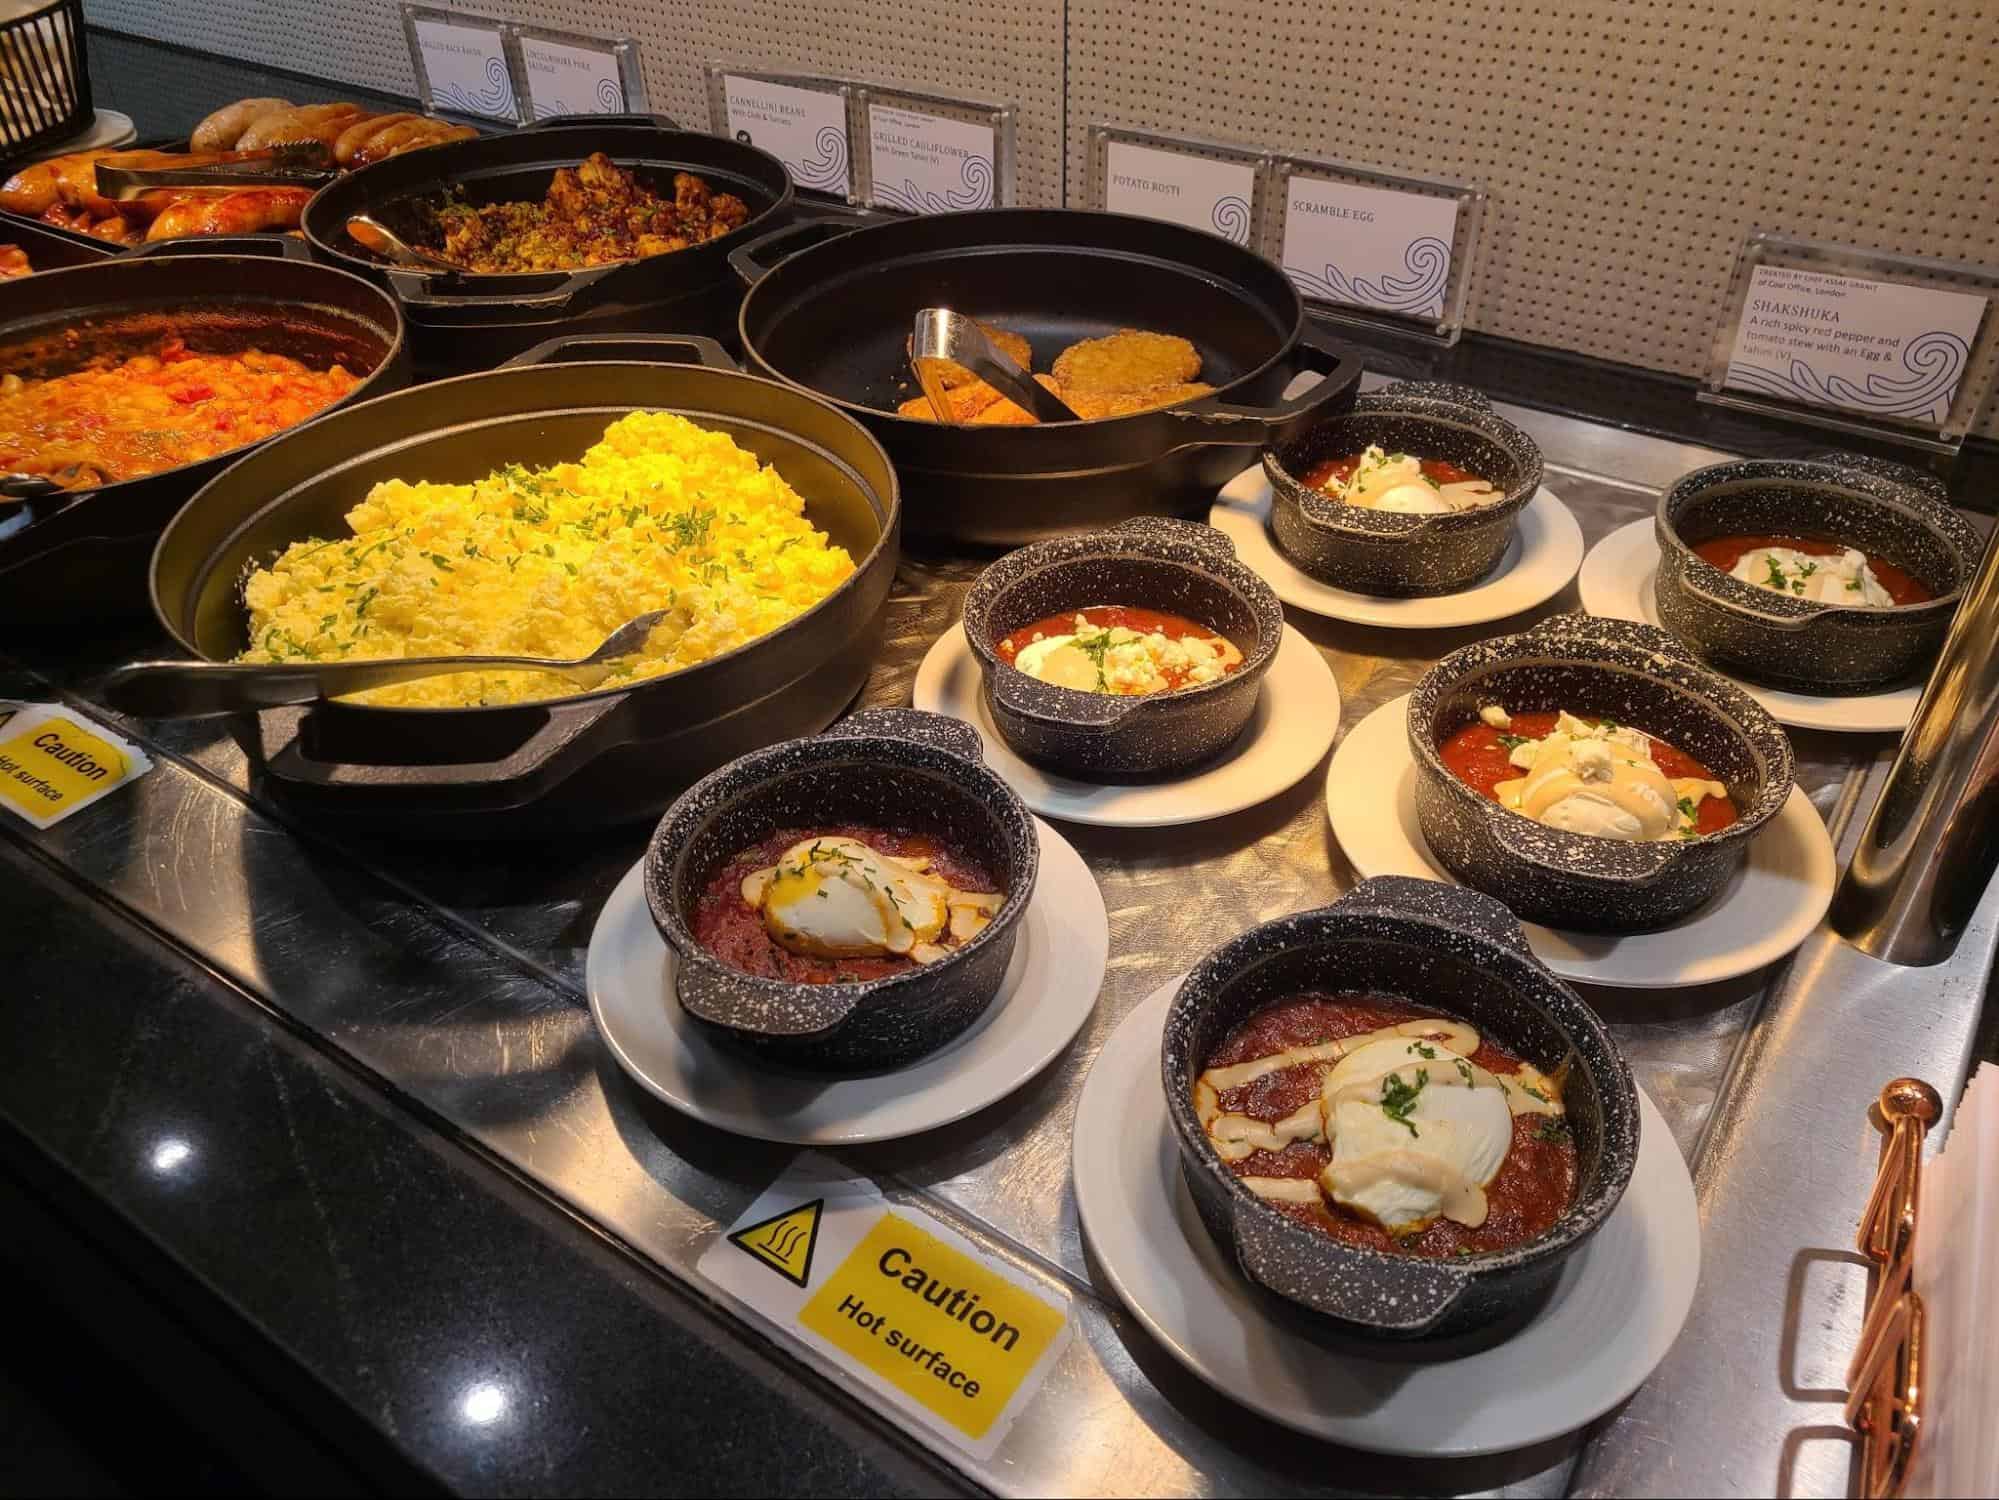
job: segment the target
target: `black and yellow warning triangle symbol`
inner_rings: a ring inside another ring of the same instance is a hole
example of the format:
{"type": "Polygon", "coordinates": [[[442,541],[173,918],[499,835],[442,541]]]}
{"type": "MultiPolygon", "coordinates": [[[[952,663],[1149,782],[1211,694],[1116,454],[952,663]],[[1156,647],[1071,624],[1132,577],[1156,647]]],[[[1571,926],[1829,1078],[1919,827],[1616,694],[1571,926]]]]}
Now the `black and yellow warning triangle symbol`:
{"type": "Polygon", "coordinates": [[[730,1242],[800,1287],[807,1287],[825,1201],[821,1198],[795,1207],[734,1232],[728,1236],[730,1242]]]}

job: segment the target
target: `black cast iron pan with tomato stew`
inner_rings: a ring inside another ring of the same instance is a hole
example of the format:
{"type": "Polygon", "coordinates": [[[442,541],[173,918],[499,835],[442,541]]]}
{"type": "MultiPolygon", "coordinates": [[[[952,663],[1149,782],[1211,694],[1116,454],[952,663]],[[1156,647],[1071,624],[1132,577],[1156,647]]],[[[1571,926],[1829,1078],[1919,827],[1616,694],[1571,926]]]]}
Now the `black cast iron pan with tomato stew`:
{"type": "Polygon", "coordinates": [[[731,259],[750,286],[739,316],[746,365],[833,401],[877,435],[895,463],[909,497],[905,524],[912,541],[1000,548],[1108,526],[1144,514],[1205,514],[1217,489],[1254,459],[1256,451],[1352,404],[1361,366],[1308,327],[1299,295],[1281,270],[1250,251],[1212,234],[1144,218],[1060,209],[1003,209],[921,217],[861,228],[817,222],[791,225],[738,250],[731,259]],[[942,305],[1026,336],[1040,372],[1072,343],[1132,328],[1187,337],[1203,357],[1199,378],[1216,393],[1182,405],[1115,418],[1012,427],[949,425],[903,418],[895,408],[916,393],[905,348],[918,310],[942,305]],[[1283,397],[1293,377],[1310,369],[1325,378],[1293,399],[1283,397]]]}
{"type": "Polygon", "coordinates": [[[825,727],[861,689],[881,638],[883,607],[897,562],[900,506],[896,477],[878,443],[833,408],[784,385],[740,374],[715,342],[698,338],[605,336],[552,342],[499,370],[423,385],[307,425],[229,469],[192,499],[162,535],[151,573],[154,608],[167,632],[194,657],[227,662],[248,644],[242,578],[299,539],[348,535],[345,514],[382,479],[470,483],[511,462],[536,467],[579,458],[615,419],[637,409],[671,411],[728,436],[780,472],[806,499],[806,517],[852,554],[857,569],[829,597],[781,627],[705,663],[630,686],[535,703],[477,707],[392,707],[333,702],[235,716],[231,730],[268,789],[296,811],[397,837],[476,837],[568,831],[655,815],[688,783],[743,752],[825,727]]]}
{"type": "Polygon", "coordinates": [[[416,359],[426,373],[459,373],[486,368],[558,335],[646,328],[733,340],[740,287],[726,260],[732,250],[788,220],[795,193],[783,163],[766,151],[731,139],[625,118],[618,122],[566,117],[529,129],[405,153],[342,176],[315,195],[304,211],[301,228],[316,257],[381,283],[398,299],[410,325],[416,359]],[[432,273],[398,268],[352,241],[344,227],[353,215],[366,212],[418,244],[424,210],[457,193],[470,203],[541,201],[557,169],[574,165],[600,151],[670,198],[676,172],[695,173],[716,193],[734,194],[750,209],[748,222],[718,239],[657,256],[607,265],[518,275],[432,273]]]}
{"type": "Polygon", "coordinates": [[[1427,847],[1457,879],[1500,899],[1523,919],[1577,931],[1632,932],[1666,927],[1709,901],[1745,862],[1749,845],[1782,810],[1793,788],[1794,752],[1781,726],[1742,690],[1703,667],[1677,638],[1649,624],[1559,614],[1524,633],[1481,641],[1449,654],[1420,679],[1408,702],[1407,733],[1416,769],[1415,804],[1427,847]],[[1718,831],[1694,837],[1632,842],[1557,829],[1506,808],[1462,780],[1444,761],[1441,747],[1491,704],[1516,713],[1565,711],[1634,728],[1692,757],[1725,786],[1738,818],[1718,831]]]}
{"type": "MultiPolygon", "coordinates": [[[[28,377],[64,375],[99,357],[156,352],[163,338],[177,337],[198,353],[251,350],[288,355],[317,370],[338,362],[362,380],[333,410],[399,387],[409,379],[403,323],[393,299],[360,278],[307,261],[298,241],[264,238],[176,244],[170,253],[127,256],[0,282],[0,372],[28,377]]],[[[147,562],[160,531],[188,497],[252,446],[144,476],[27,500],[28,522],[18,523],[19,503],[0,502],[0,626],[55,623],[74,628],[145,615],[147,562]]]]}

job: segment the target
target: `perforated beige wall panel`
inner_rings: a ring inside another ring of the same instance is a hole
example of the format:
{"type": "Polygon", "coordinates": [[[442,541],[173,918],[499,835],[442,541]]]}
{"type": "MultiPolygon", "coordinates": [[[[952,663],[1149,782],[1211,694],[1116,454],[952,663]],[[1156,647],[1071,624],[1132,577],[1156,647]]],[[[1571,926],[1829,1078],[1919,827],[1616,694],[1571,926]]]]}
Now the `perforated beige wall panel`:
{"type": "MultiPolygon", "coordinates": [[[[428,0],[443,7],[596,34],[637,39],[652,107],[698,129],[709,125],[703,66],[712,59],[753,68],[827,75],[887,86],[1020,107],[1018,151],[1021,202],[1047,204],[1061,201],[1063,0],[1014,0],[1001,7],[974,0],[549,0],[510,0],[504,5],[428,0]]],[[[381,0],[86,0],[86,15],[96,24],[270,65],[406,93],[415,91],[398,4],[381,0]]]]}
{"type": "Polygon", "coordinates": [[[1686,375],[1701,372],[1737,248],[1752,225],[1887,250],[1989,261],[1999,256],[1999,2],[1983,0],[1474,0],[1069,0],[1069,192],[1080,198],[1086,183],[1086,133],[1093,120],[1187,132],[1480,183],[1490,196],[1468,327],[1686,375]]]}
{"type": "MultiPolygon", "coordinates": [[[[1477,182],[1491,195],[1468,327],[1680,374],[1700,373],[1737,247],[1750,226],[1904,252],[1989,262],[1999,257],[1999,0],[1092,0],[745,0],[518,0],[483,6],[460,7],[640,40],[653,105],[691,124],[708,121],[701,65],[713,59],[1019,104],[1020,202],[1062,202],[1064,105],[1068,201],[1084,201],[1089,123],[1102,120],[1477,182]]],[[[404,92],[414,89],[396,6],[387,0],[85,0],[96,23],[234,56],[404,92]]]]}

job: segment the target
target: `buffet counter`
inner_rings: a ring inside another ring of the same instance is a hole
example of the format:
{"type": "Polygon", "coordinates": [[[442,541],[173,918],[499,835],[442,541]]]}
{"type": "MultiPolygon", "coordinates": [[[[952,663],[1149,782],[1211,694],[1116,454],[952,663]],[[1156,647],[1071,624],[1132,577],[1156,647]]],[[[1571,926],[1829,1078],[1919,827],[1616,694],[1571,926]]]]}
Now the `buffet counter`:
{"type": "MultiPolygon", "coordinates": [[[[1271,918],[1324,906],[1361,883],[1338,837],[1332,761],[1177,827],[1103,825],[1089,805],[1050,817],[1102,895],[1109,963],[1074,1037],[987,1103],[921,1132],[818,1149],[842,1172],[939,1221],[1011,1276],[1068,1302],[1074,1333],[1002,1436],[975,1454],[874,1401],[809,1346],[780,1344],[735,1310],[698,1267],[800,1154],[669,1109],[632,1081],[594,1020],[608,909],[630,906],[652,822],[593,818],[590,807],[547,818],[531,838],[405,837],[275,796],[244,743],[214,721],[122,718],[104,707],[104,674],[136,661],[175,654],[153,623],[13,633],[0,654],[0,697],[62,703],[130,737],[153,769],[68,821],[38,830],[0,819],[1,966],[26,996],[0,1055],[7,1198],[35,1225],[34,1271],[67,1261],[235,1374],[241,1405],[326,1451],[322,1480],[479,1490],[1241,1495],[1333,1492],[1506,1494],[1845,1494],[1840,1372],[1858,1340],[1865,1270],[1847,1252],[1876,1157],[1867,1104],[1891,1076],[1912,1073],[1954,1093],[1979,1049],[1999,919],[1990,893],[1952,959],[1924,971],[1876,964],[1809,913],[1794,943],[1750,964],[1698,949],[1619,968],[1614,942],[1579,940],[1564,959],[1689,1169],[1696,1206],[1675,1225],[1693,1310],[1671,1351],[1629,1399],[1594,1421],[1533,1411],[1464,1457],[1396,1457],[1324,1441],[1224,1398],[1079,1216],[1073,1162],[1112,1143],[1075,1130],[1087,1078],[1123,1022],[1220,944],[1271,918]]],[[[1547,488],[1580,528],[1574,559],[1644,520],[1680,476],[1749,451],[1793,456],[1825,446],[1642,383],[1559,374],[1562,362],[1472,339],[1445,355],[1312,322],[1280,376],[1305,368],[1368,392],[1400,376],[1482,383],[1537,447],[1547,488]]],[[[1582,608],[1574,581],[1477,622],[1430,630],[1336,620],[1293,606],[1282,613],[1305,686],[1287,712],[1328,718],[1331,758],[1447,654],[1582,608]]],[[[904,549],[856,708],[899,709],[937,697],[933,665],[992,557],[932,536],[904,549]]],[[[1843,863],[1879,793],[1896,738],[1792,729],[1796,781],[1843,863]]],[[[1407,1376],[1389,1355],[1336,1416],[1358,1433],[1394,1404],[1407,1376]]],[[[1756,887],[1748,927],[1778,923],[1786,882],[1756,887]]],[[[449,387],[390,395],[361,419],[448,398],[449,387]]],[[[108,1343],[121,1339],[109,1295],[95,1311],[69,1309],[108,1343]]],[[[1309,401],[1314,374],[1259,397],[1309,401]]]]}

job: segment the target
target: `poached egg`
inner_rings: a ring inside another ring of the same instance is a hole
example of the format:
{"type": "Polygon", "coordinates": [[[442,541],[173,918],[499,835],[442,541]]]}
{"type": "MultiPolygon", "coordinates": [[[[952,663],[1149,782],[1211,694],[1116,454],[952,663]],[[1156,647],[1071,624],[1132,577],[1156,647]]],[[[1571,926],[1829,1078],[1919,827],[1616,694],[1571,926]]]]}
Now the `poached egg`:
{"type": "Polygon", "coordinates": [[[1590,723],[1563,711],[1552,734],[1513,746],[1509,759],[1527,775],[1497,783],[1493,790],[1501,805],[1559,830],[1627,841],[1653,841],[1692,833],[1702,798],[1727,795],[1723,784],[1700,778],[1669,779],[1653,760],[1650,738],[1637,730],[1590,723]]]}
{"type": "Polygon", "coordinates": [[[987,925],[1005,899],[998,893],[963,892],[926,872],[928,862],[888,856],[856,838],[820,837],[793,844],[773,866],[754,871],[742,880],[742,899],[763,916],[765,927],[775,941],[796,954],[831,959],[904,955],[920,963],[936,961],[950,950],[947,941],[966,942],[987,925]]]}
{"type": "Polygon", "coordinates": [[[1829,604],[1878,608],[1893,606],[1893,598],[1881,584],[1860,550],[1848,548],[1837,554],[1815,555],[1784,547],[1756,547],[1744,553],[1731,570],[1731,576],[1770,592],[1829,604]]]}
{"type": "Polygon", "coordinates": [[[1481,479],[1440,484],[1423,475],[1419,457],[1401,453],[1390,454],[1372,444],[1362,454],[1351,476],[1332,495],[1345,503],[1404,514],[1440,514],[1483,507],[1503,499],[1503,492],[1481,479]]]}

